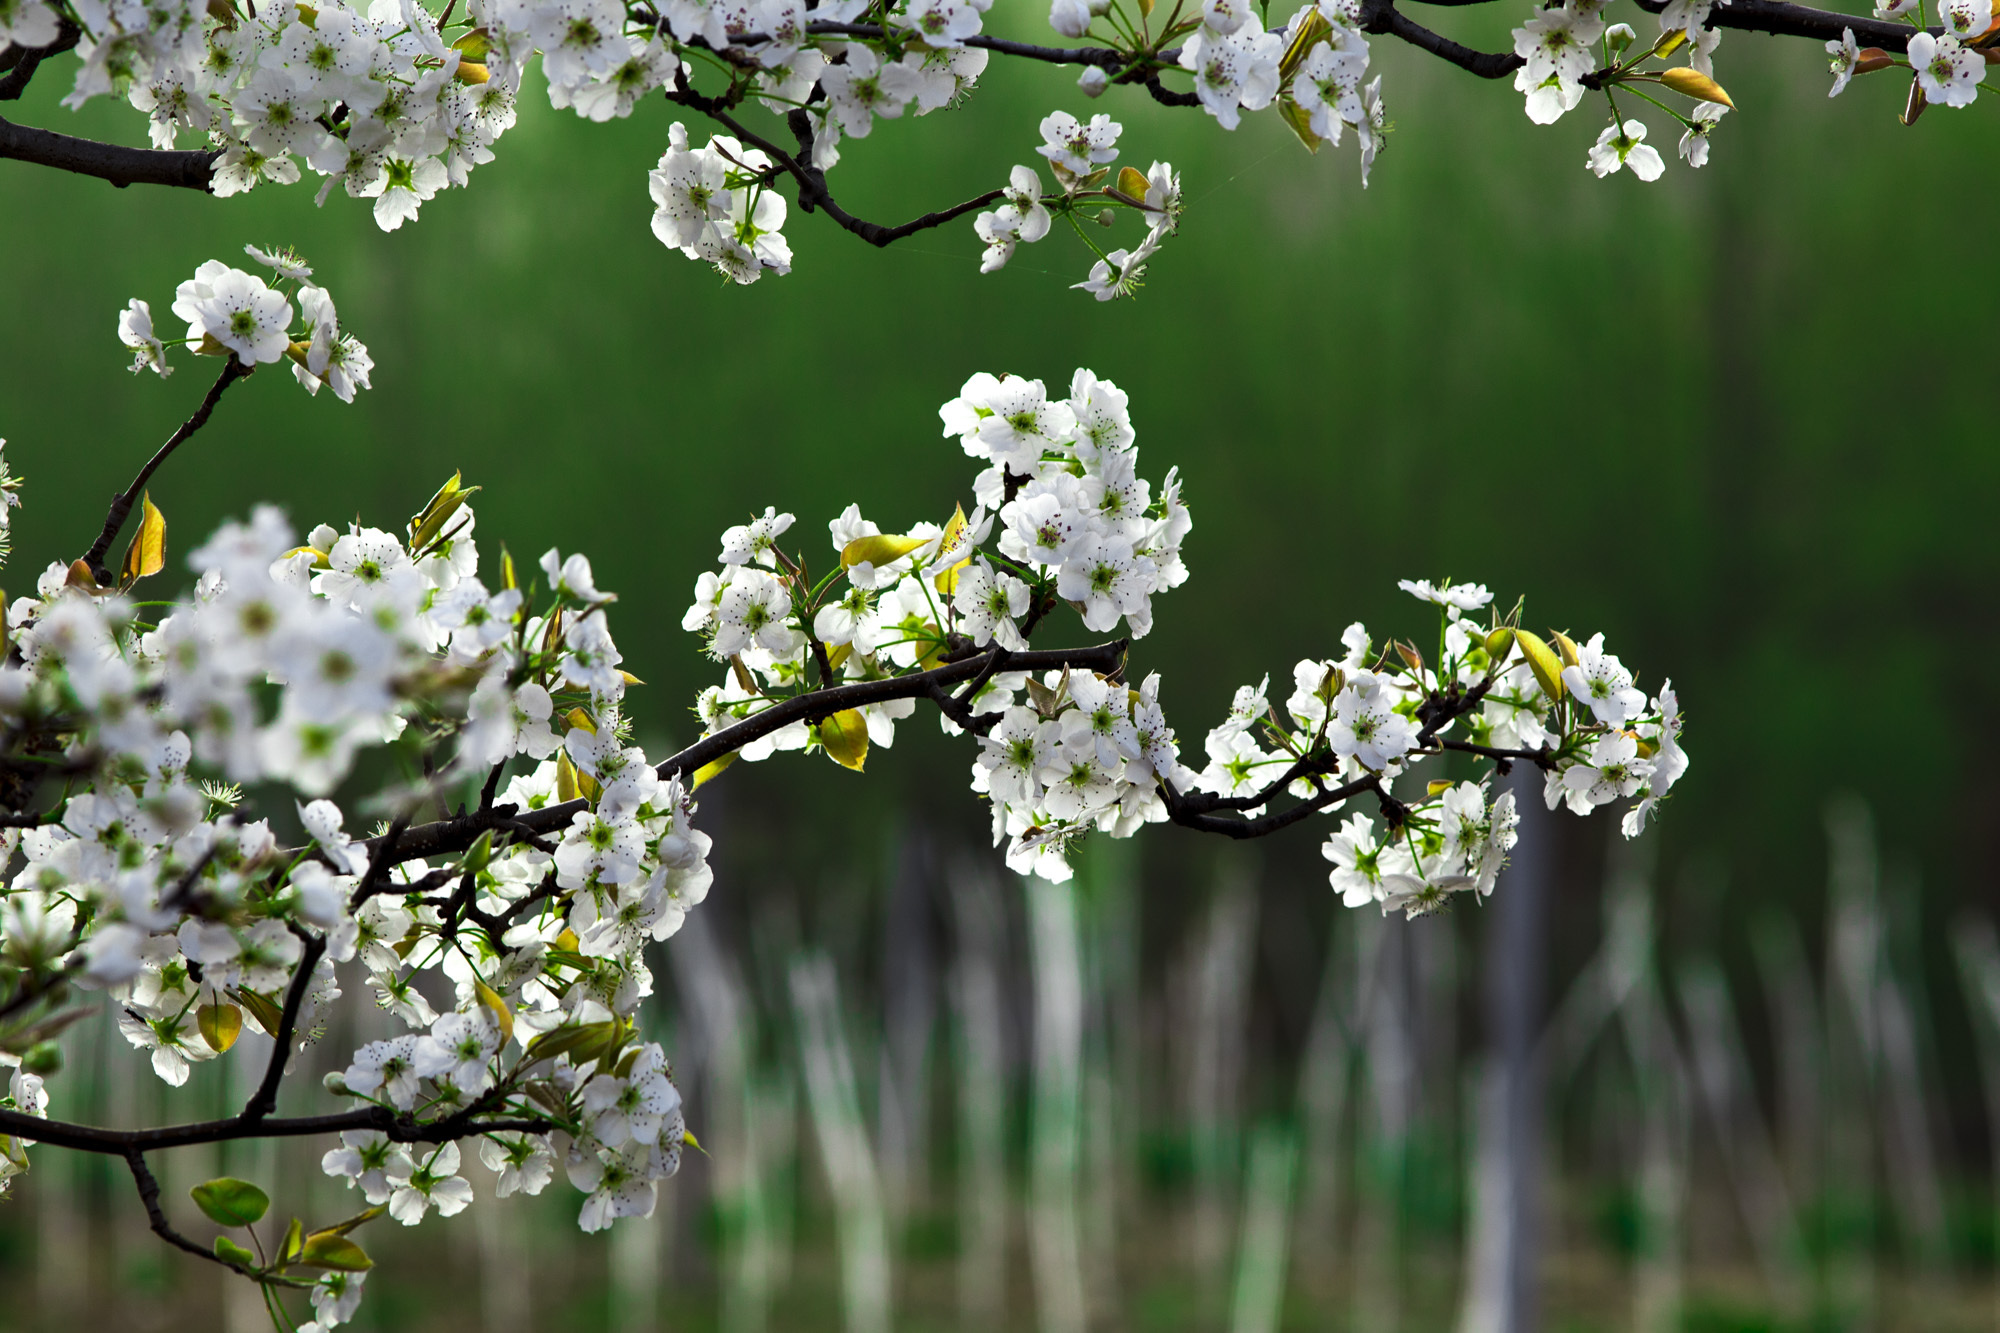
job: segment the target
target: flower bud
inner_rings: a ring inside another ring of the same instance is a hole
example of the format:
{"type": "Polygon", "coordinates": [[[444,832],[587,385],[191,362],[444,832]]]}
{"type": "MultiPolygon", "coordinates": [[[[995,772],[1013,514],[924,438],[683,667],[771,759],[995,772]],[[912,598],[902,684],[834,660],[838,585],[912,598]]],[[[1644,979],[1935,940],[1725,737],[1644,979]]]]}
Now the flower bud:
{"type": "Polygon", "coordinates": [[[1483,645],[1487,653],[1496,663],[1504,661],[1511,652],[1514,642],[1512,629],[1504,626],[1495,629],[1485,637],[1483,645]]]}
{"type": "Polygon", "coordinates": [[[323,1076],[322,1085],[325,1090],[336,1095],[352,1095],[345,1081],[344,1072],[340,1071],[331,1071],[323,1076]]]}
{"type": "Polygon", "coordinates": [[[1111,8],[1111,0],[1088,0],[1088,10],[1093,18],[1106,16],[1111,8]]]}
{"type": "Polygon", "coordinates": [[[1623,54],[1635,41],[1636,33],[1630,25],[1621,22],[1613,25],[1605,32],[1604,39],[1611,54],[1615,57],[1623,54]]]}
{"type": "Polygon", "coordinates": [[[1086,96],[1094,98],[1102,95],[1108,85],[1108,75],[1101,67],[1091,66],[1084,70],[1078,81],[1078,87],[1086,96]]]}
{"type": "Polygon", "coordinates": [[[1108,228],[1114,225],[1116,220],[1115,214],[1111,209],[1100,210],[1095,219],[1100,226],[1108,228]]]}

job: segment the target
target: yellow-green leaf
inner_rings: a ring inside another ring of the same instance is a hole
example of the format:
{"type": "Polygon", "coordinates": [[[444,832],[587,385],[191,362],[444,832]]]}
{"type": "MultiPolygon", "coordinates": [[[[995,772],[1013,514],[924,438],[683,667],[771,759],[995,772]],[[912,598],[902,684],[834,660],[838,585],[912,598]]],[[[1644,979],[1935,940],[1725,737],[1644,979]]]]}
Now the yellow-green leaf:
{"type": "Polygon", "coordinates": [[[410,520],[411,550],[413,555],[422,551],[438,538],[449,520],[479,487],[462,488],[460,472],[456,472],[433,496],[421,511],[410,520]]]}
{"type": "Polygon", "coordinates": [[[235,1005],[225,1004],[200,1006],[197,1014],[198,1028],[205,1043],[218,1054],[227,1052],[235,1043],[242,1028],[242,1010],[235,1005]]]}
{"type": "Polygon", "coordinates": [[[1117,190],[1133,199],[1143,202],[1146,197],[1150,183],[1145,175],[1128,165],[1120,169],[1117,180],[1117,190]]]}
{"type": "Polygon", "coordinates": [[[238,989],[232,993],[266,1034],[275,1037],[282,1023],[282,1010],[276,1002],[259,993],[245,989],[238,989]]]}
{"type": "Polygon", "coordinates": [[[1663,58],[1673,53],[1688,41],[1686,28],[1677,28],[1664,33],[1651,52],[1652,55],[1663,58]]]}
{"type": "Polygon", "coordinates": [[[307,545],[294,548],[284,553],[283,560],[289,560],[299,555],[309,553],[313,556],[312,566],[317,569],[325,569],[330,568],[329,553],[307,545]]]}
{"type": "Polygon", "coordinates": [[[821,721],[818,729],[821,742],[829,757],[842,766],[856,772],[863,772],[869,744],[866,720],[858,710],[850,709],[835,714],[821,721]]]}
{"type": "Polygon", "coordinates": [[[1532,672],[1547,697],[1553,702],[1559,703],[1565,695],[1561,676],[1563,664],[1546,642],[1532,632],[1516,629],[1513,634],[1526,655],[1532,672]]]}
{"type": "Polygon", "coordinates": [[[493,1014],[500,1029],[506,1039],[512,1039],[514,1027],[514,1016],[504,999],[493,989],[483,981],[475,978],[475,989],[478,998],[493,1014]]]}
{"type": "Polygon", "coordinates": [[[147,494],[142,497],[142,514],[139,529],[126,553],[121,573],[123,582],[127,584],[159,572],[165,565],[166,520],[147,494]]]}
{"type": "Polygon", "coordinates": [[[1290,81],[1313,47],[1332,31],[1332,25],[1319,10],[1315,7],[1281,59],[1279,70],[1281,86],[1290,81]]]}
{"type": "MultiPolygon", "coordinates": [[[[959,545],[965,537],[967,522],[961,504],[945,526],[935,558],[936,562],[947,566],[933,578],[934,587],[941,593],[948,596],[955,592],[958,576],[970,563],[970,556],[952,561],[959,545]]],[[[1144,198],[1144,178],[1140,177],[1141,185],[1137,198],[1144,198]]]]}
{"type": "Polygon", "coordinates": [[[696,770],[691,783],[690,790],[698,789],[707,782],[718,776],[736,762],[739,752],[733,751],[718,759],[702,766],[696,770]]]}
{"type": "Polygon", "coordinates": [[[1660,80],[1666,87],[1689,97],[1734,108],[1734,104],[1727,92],[1712,78],[1690,67],[1679,67],[1663,71],[1660,75],[1660,80]]]}
{"type": "Polygon", "coordinates": [[[1450,779],[1432,779],[1427,785],[1427,795],[1436,796],[1452,788],[1455,784],[1450,779]]]}
{"type": "Polygon", "coordinates": [[[879,534],[855,539],[843,546],[841,562],[844,569],[865,562],[878,566],[889,564],[925,544],[930,539],[890,534],[879,534]]]}
{"type": "Polygon", "coordinates": [[[1553,632],[1551,636],[1555,642],[1555,646],[1565,667],[1580,665],[1580,655],[1576,643],[1566,635],[1560,632],[1553,632]]]}
{"type": "Polygon", "coordinates": [[[589,714],[580,706],[570,710],[565,716],[565,720],[571,729],[581,729],[592,736],[596,735],[597,729],[589,714]]]}
{"type": "Polygon", "coordinates": [[[252,1252],[223,1235],[219,1235],[214,1239],[213,1252],[226,1263],[244,1270],[254,1270],[257,1266],[257,1258],[252,1252]]]}
{"type": "Polygon", "coordinates": [[[1483,645],[1486,651],[1496,664],[1504,661],[1511,652],[1513,641],[1513,629],[1503,626],[1492,631],[1485,637],[1483,645]]]}
{"type": "Polygon", "coordinates": [[[280,1265],[288,1265],[299,1260],[304,1242],[303,1222],[295,1216],[289,1224],[280,1252],[280,1265]]]}
{"type": "Polygon", "coordinates": [[[319,1231],[306,1239],[296,1262],[301,1265],[343,1272],[363,1272],[373,1267],[373,1261],[358,1244],[344,1235],[319,1231]]]}
{"type": "Polygon", "coordinates": [[[705,1156],[709,1155],[692,1131],[683,1127],[683,1143],[701,1153],[705,1156]]]}
{"type": "Polygon", "coordinates": [[[1281,99],[1278,105],[1280,118],[1309,151],[1316,154],[1320,147],[1325,141],[1311,127],[1311,114],[1287,96],[1281,99]]]}
{"type": "Polygon", "coordinates": [[[482,62],[492,49],[492,42],[489,30],[482,26],[469,31],[452,44],[452,49],[459,51],[464,59],[482,62]]]}
{"type": "Polygon", "coordinates": [[[253,1184],[239,1179],[224,1177],[208,1181],[190,1189],[190,1196],[203,1213],[214,1222],[224,1226],[249,1226],[262,1218],[268,1209],[269,1199],[265,1192],[253,1184]]]}
{"type": "Polygon", "coordinates": [[[502,584],[503,590],[512,590],[518,587],[514,563],[511,557],[511,553],[503,546],[501,554],[501,562],[502,584]]]}

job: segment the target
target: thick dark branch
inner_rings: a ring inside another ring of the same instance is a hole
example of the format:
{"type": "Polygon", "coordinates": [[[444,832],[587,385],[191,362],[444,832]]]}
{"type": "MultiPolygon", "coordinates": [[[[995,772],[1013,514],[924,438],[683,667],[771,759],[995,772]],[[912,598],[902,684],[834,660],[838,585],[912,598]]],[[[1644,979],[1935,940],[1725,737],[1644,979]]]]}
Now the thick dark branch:
{"type": "Polygon", "coordinates": [[[174,1228],[165,1215],[160,1199],[160,1186],[144,1159],[143,1152],[134,1146],[123,1151],[153,1232],[168,1243],[189,1253],[234,1270],[234,1266],[229,1264],[211,1250],[204,1248],[174,1228]]]}
{"type": "Polygon", "coordinates": [[[324,938],[299,932],[304,940],[302,954],[287,993],[273,1050],[261,1083],[239,1117],[245,1123],[253,1124],[268,1117],[276,1108],[278,1091],[291,1050],[300,1011],[313,982],[313,972],[325,949],[324,938]]]}
{"type": "Polygon", "coordinates": [[[862,220],[843,209],[833,198],[822,172],[810,165],[813,135],[808,115],[798,109],[788,114],[788,122],[800,144],[797,157],[740,124],[723,105],[678,86],[667,90],[668,99],[704,112],[741,141],[769,155],[781,170],[792,176],[799,185],[798,203],[805,212],[819,210],[847,230],[879,248],[918,232],[934,228],[1001,199],[1005,191],[996,189],[944,210],[936,211],[894,227],[862,220]]]}
{"type": "Polygon", "coordinates": [[[106,180],[119,187],[135,184],[163,185],[207,192],[211,188],[212,166],[219,153],[212,150],[165,150],[139,149],[75,137],[0,119],[0,159],[13,159],[106,180]]]}
{"type": "MultiPolygon", "coordinates": [[[[756,740],[797,722],[816,722],[842,711],[891,701],[928,698],[931,691],[977,678],[999,648],[993,649],[919,673],[845,684],[788,698],[695,743],[657,765],[660,777],[686,776],[756,740]]],[[[509,805],[485,814],[471,814],[407,829],[396,844],[392,863],[466,851],[490,827],[509,826],[544,835],[568,826],[575,814],[588,809],[586,801],[578,800],[515,814],[509,805]]],[[[1004,670],[1035,671],[1081,668],[1111,674],[1122,661],[1128,642],[1121,640],[1089,647],[1008,653],[1004,670]]]]}
{"type": "Polygon", "coordinates": [[[1363,7],[1363,25],[1366,32],[1389,34],[1486,79],[1497,79],[1509,76],[1526,63],[1514,53],[1490,53],[1474,50],[1420,25],[1401,14],[1388,0],[1377,0],[1363,7]]]}
{"type": "Polygon", "coordinates": [[[126,491],[114,497],[101,532],[82,559],[101,584],[109,581],[109,574],[102,561],[152,475],[182,443],[205,425],[224,392],[236,381],[253,373],[254,367],[244,366],[232,353],[227,359],[224,368],[195,411],[144,466],[126,491]]]}
{"type": "Polygon", "coordinates": [[[438,1121],[420,1122],[374,1105],[351,1111],[307,1117],[269,1118],[247,1123],[239,1117],[138,1130],[114,1130],[38,1118],[16,1111],[0,1109],[0,1132],[33,1143],[121,1157],[138,1152],[227,1141],[319,1136],[351,1130],[379,1130],[395,1142],[443,1143],[489,1132],[545,1133],[558,1126],[541,1117],[516,1115],[488,1119],[462,1113],[438,1121]]]}
{"type": "MultiPolygon", "coordinates": [[[[1092,47],[1068,48],[1042,46],[977,34],[965,40],[968,47],[1059,65],[1082,64],[1117,70],[1127,63],[1128,57],[1116,50],[1092,47]]],[[[880,40],[886,36],[882,25],[826,22],[814,22],[806,29],[810,35],[843,36],[880,40]]],[[[760,44],[770,39],[766,33],[750,33],[731,39],[738,46],[760,44]]]]}
{"type": "Polygon", "coordinates": [[[1524,760],[1532,762],[1545,771],[1552,770],[1555,761],[1547,750],[1506,749],[1490,747],[1469,742],[1443,740],[1438,743],[1445,750],[1472,754],[1496,760],[1504,774],[1513,761],[1524,760]]]}
{"type": "MultiPolygon", "coordinates": [[[[1767,0],[1736,0],[1726,5],[1718,4],[1710,13],[1707,26],[1826,40],[1839,40],[1846,29],[1852,29],[1860,46],[1874,45],[1893,52],[1906,51],[1909,41],[1920,29],[1904,24],[1767,0]]],[[[1667,0],[1636,0],[1640,7],[1655,15],[1665,9],[1667,0]]],[[[1944,30],[1935,26],[1927,31],[1937,35],[1944,30]]]]}
{"type": "Polygon", "coordinates": [[[1285,810],[1252,819],[1228,818],[1195,809],[1167,783],[1163,785],[1169,817],[1175,823],[1201,831],[1216,833],[1239,840],[1263,837],[1302,820],[1313,813],[1367,791],[1374,791],[1380,798],[1387,799],[1379,777],[1372,774],[1339,787],[1327,789],[1285,810]]]}
{"type": "Polygon", "coordinates": [[[80,40],[81,30],[68,19],[62,19],[58,36],[51,44],[41,47],[11,46],[0,54],[0,70],[9,71],[0,80],[0,101],[18,100],[34,76],[41,62],[75,47],[80,40]]]}

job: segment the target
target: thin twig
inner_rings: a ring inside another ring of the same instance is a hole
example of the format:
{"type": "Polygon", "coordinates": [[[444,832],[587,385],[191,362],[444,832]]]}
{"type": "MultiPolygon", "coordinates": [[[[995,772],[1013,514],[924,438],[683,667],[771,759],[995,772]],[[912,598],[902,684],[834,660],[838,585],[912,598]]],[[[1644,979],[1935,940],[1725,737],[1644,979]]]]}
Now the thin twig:
{"type": "MultiPolygon", "coordinates": [[[[152,475],[182,443],[205,425],[224,392],[236,381],[253,373],[254,367],[244,365],[231,353],[222,371],[195,411],[148,461],[127,490],[114,497],[101,532],[81,559],[100,583],[109,581],[103,559],[152,475]]],[[[0,156],[4,156],[4,145],[0,145],[0,156]]]]}

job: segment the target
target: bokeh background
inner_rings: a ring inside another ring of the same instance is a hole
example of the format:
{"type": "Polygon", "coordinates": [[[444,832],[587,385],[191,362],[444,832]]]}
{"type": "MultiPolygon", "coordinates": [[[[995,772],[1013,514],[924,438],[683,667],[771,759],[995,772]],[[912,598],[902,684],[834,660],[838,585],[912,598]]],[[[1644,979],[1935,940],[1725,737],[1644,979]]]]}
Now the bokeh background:
{"type": "MultiPolygon", "coordinates": [[[[1502,948],[1491,907],[1406,926],[1337,912],[1310,833],[1227,849],[1172,827],[1088,855],[1076,885],[1054,892],[1001,874],[958,747],[916,722],[858,778],[815,758],[737,770],[705,792],[719,881],[697,927],[661,948],[648,1020],[671,1044],[703,1143],[650,1223],[582,1238],[564,1189],[388,1238],[361,1328],[1349,1328],[1494,1328],[1477,1167],[1497,1151],[1487,1100],[1497,1056],[1494,987],[1526,985],[1545,1092],[1539,1132],[1508,1140],[1541,1182],[1532,1326],[1560,1329],[1997,1328],[1993,1143],[2000,1120],[2000,966],[1990,946],[2000,787],[1986,754],[1995,645],[1993,203],[1985,176],[2000,93],[1904,129],[1893,74],[1864,79],[1834,102],[1813,45],[1731,33],[1717,71],[1736,99],[1705,170],[1596,181],[1582,167],[1594,120],[1533,127],[1515,95],[1380,38],[1374,48],[1396,129],[1365,191],[1350,147],[1310,157],[1267,115],[1235,132],[1125,96],[1088,105],[1061,71],[996,63],[970,103],[848,144],[833,183],[851,210],[891,222],[985,190],[1030,153],[1048,108],[1113,112],[1127,162],[1182,168],[1190,207],[1138,299],[1099,306],[1073,290],[1088,255],[1061,233],[983,277],[969,220],[880,251],[793,210],[794,274],[733,289],[652,239],[645,174],[667,142],[668,106],[593,127],[529,94],[495,161],[395,235],[378,232],[360,202],[271,187],[239,200],[130,189],[0,162],[0,432],[28,485],[8,586],[87,545],[108,497],[198,400],[208,377],[190,362],[168,383],[125,375],[114,313],[253,241],[298,246],[376,357],[375,388],[350,407],[259,375],[152,485],[177,551],[261,499],[282,502],[296,521],[398,525],[455,468],[478,485],[482,544],[586,550],[620,603],[615,622],[649,749],[692,738],[688,702],[713,674],[677,621],[722,527],[776,503],[822,561],[824,523],[852,500],[891,530],[968,500],[968,461],[938,434],[936,408],[978,369],[1060,380],[1084,364],[1130,391],[1148,474],[1179,465],[1195,513],[1190,582],[1164,599],[1134,667],[1164,671],[1168,713],[1194,748],[1238,684],[1328,650],[1350,619],[1399,635],[1428,627],[1397,577],[1478,578],[1541,625],[1593,633],[1685,701],[1694,766],[1656,832],[1627,849],[1609,819],[1547,823],[1528,950],[1502,948]],[[814,1095],[806,1055],[836,1052],[853,1071],[853,1096],[814,1095]]],[[[260,1314],[149,1239],[119,1179],[48,1152],[0,1215],[0,1327],[253,1327],[260,1314]]],[[[115,1123],[190,1114],[90,1025],[73,1032],[58,1112],[115,1123]]],[[[141,143],[127,107],[58,108],[69,66],[53,66],[10,118],[141,143]]],[[[172,1181],[257,1169],[333,1211],[310,1149],[176,1163],[172,1181]]],[[[1439,26],[1493,50],[1517,15],[1451,10],[1439,26]]],[[[1030,37],[1044,26],[1033,4],[1002,0],[987,29],[1030,37]]],[[[236,1078],[217,1061],[190,1085],[221,1108],[236,1078]]]]}

